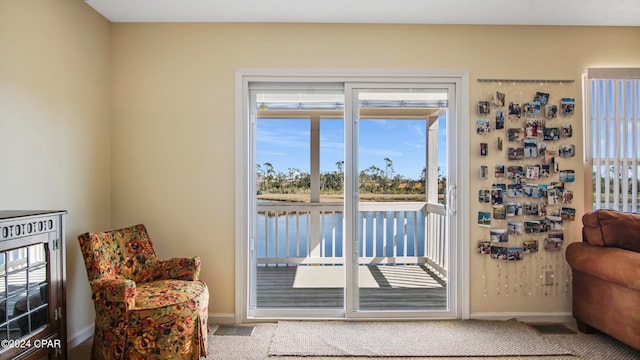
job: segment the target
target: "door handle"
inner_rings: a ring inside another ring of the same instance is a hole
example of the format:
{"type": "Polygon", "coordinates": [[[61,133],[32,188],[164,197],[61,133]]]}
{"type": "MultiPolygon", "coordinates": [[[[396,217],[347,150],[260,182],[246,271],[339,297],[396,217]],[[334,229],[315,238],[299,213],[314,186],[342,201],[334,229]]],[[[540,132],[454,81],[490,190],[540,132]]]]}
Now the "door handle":
{"type": "Polygon", "coordinates": [[[447,196],[446,203],[448,211],[451,215],[455,215],[457,213],[457,209],[455,205],[456,203],[457,192],[457,188],[455,185],[451,185],[453,186],[450,186],[447,192],[447,196]]]}

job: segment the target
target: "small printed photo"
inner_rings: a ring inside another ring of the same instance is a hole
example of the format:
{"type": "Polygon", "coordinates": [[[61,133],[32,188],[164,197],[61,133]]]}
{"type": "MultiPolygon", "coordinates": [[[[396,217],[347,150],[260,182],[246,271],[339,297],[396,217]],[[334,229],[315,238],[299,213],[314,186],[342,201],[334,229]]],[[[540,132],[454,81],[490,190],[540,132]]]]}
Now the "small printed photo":
{"type": "Polygon", "coordinates": [[[481,119],[477,120],[476,121],[476,128],[477,134],[484,135],[490,133],[491,129],[489,120],[481,119]]]}
{"type": "Polygon", "coordinates": [[[522,260],[524,252],[524,249],[520,247],[508,247],[507,250],[507,260],[511,261],[515,261],[522,260]]]}
{"type": "Polygon", "coordinates": [[[537,253],[538,251],[538,241],[536,240],[525,240],[524,242],[523,240],[523,245],[524,253],[526,254],[533,253],[537,253]]]}
{"type": "Polygon", "coordinates": [[[550,177],[550,165],[544,164],[540,166],[540,177],[550,177]]]}
{"type": "Polygon", "coordinates": [[[563,219],[559,216],[548,216],[547,215],[546,220],[549,224],[549,231],[562,231],[563,229],[563,219]]]}
{"type": "Polygon", "coordinates": [[[497,220],[505,220],[506,218],[506,208],[504,204],[498,204],[493,206],[493,218],[497,220]]]}
{"type": "Polygon", "coordinates": [[[479,202],[484,203],[490,203],[491,201],[491,199],[490,190],[485,189],[481,189],[480,191],[479,189],[479,202]]]}
{"type": "Polygon", "coordinates": [[[491,253],[491,242],[486,240],[479,240],[477,244],[477,253],[482,254],[487,254],[487,255],[491,253]]]}
{"type": "Polygon", "coordinates": [[[529,179],[538,179],[540,175],[540,166],[538,165],[527,165],[526,174],[526,178],[529,179]]]}
{"type": "Polygon", "coordinates": [[[505,166],[500,164],[499,164],[495,166],[494,175],[496,178],[500,178],[505,177],[505,166]]]}
{"type": "Polygon", "coordinates": [[[518,216],[522,214],[522,204],[520,203],[515,202],[511,201],[506,201],[508,202],[505,202],[506,211],[506,215],[507,217],[511,217],[518,216]]]}
{"type": "Polygon", "coordinates": [[[538,198],[542,199],[547,197],[548,184],[538,184],[536,189],[534,189],[532,196],[534,198],[538,198]]]}
{"type": "Polygon", "coordinates": [[[505,183],[495,183],[493,184],[492,185],[492,189],[500,189],[504,195],[504,192],[505,194],[507,188],[505,183]]]}
{"type": "Polygon", "coordinates": [[[490,113],[490,102],[488,101],[479,101],[478,104],[478,114],[481,115],[489,115],[490,113]]]}
{"type": "Polygon", "coordinates": [[[564,144],[558,149],[559,157],[562,158],[574,157],[576,155],[575,150],[575,145],[571,144],[564,144]]]}
{"type": "Polygon", "coordinates": [[[508,222],[508,233],[512,235],[520,235],[524,234],[524,226],[523,222],[508,222]]]}
{"type": "Polygon", "coordinates": [[[526,116],[536,116],[540,114],[541,110],[541,103],[536,101],[532,101],[534,102],[528,102],[523,105],[523,110],[526,116]]]}
{"type": "Polygon", "coordinates": [[[546,124],[546,121],[542,119],[528,118],[525,125],[525,138],[537,138],[541,135],[546,124]]]}
{"type": "Polygon", "coordinates": [[[524,223],[524,227],[525,233],[538,233],[542,232],[542,226],[541,221],[533,220],[529,221],[525,221],[524,223]]]}
{"type": "Polygon", "coordinates": [[[510,197],[523,197],[524,195],[523,185],[520,183],[515,183],[513,184],[508,184],[507,187],[507,196],[510,197]]]}
{"type": "Polygon", "coordinates": [[[545,106],[545,117],[548,119],[553,119],[557,117],[558,109],[557,105],[549,105],[545,106]]]}
{"type": "Polygon", "coordinates": [[[525,202],[524,205],[524,215],[529,216],[538,216],[539,214],[539,210],[538,203],[534,202],[525,202]]]}
{"type": "Polygon", "coordinates": [[[557,189],[553,188],[547,190],[547,204],[550,205],[557,205],[559,202],[559,198],[557,189]]]}
{"type": "Polygon", "coordinates": [[[504,93],[497,91],[494,93],[493,100],[493,104],[499,107],[503,107],[505,104],[505,99],[506,97],[504,93]]]}
{"type": "Polygon", "coordinates": [[[564,182],[559,181],[557,182],[552,182],[549,184],[549,188],[554,188],[558,190],[561,194],[564,190],[564,182]]]}
{"type": "Polygon", "coordinates": [[[483,156],[487,156],[488,154],[488,143],[480,143],[480,155],[483,156]]]}
{"type": "Polygon", "coordinates": [[[576,211],[574,208],[562,207],[560,213],[563,220],[572,221],[576,220],[575,219],[576,211]]]}
{"type": "Polygon", "coordinates": [[[512,102],[510,102],[508,108],[508,116],[509,120],[515,121],[520,119],[522,115],[522,108],[520,103],[512,102]]]}
{"type": "Polygon", "coordinates": [[[540,92],[536,92],[534,99],[534,102],[538,102],[542,105],[546,105],[548,103],[549,95],[550,97],[549,93],[540,92]]]}
{"type": "Polygon", "coordinates": [[[546,154],[546,147],[547,147],[545,142],[543,141],[539,141],[538,144],[538,155],[544,157],[546,154]]]}
{"type": "Polygon", "coordinates": [[[495,117],[496,125],[496,130],[503,129],[504,127],[505,119],[504,110],[497,110],[496,113],[495,117]]]}
{"type": "Polygon", "coordinates": [[[575,180],[575,174],[574,170],[560,170],[559,175],[559,180],[562,182],[574,182],[575,180]]]}
{"type": "Polygon", "coordinates": [[[488,177],[488,166],[486,166],[482,165],[480,168],[480,177],[483,179],[487,179],[488,177]]]}
{"type": "Polygon", "coordinates": [[[497,140],[497,147],[498,151],[502,151],[503,147],[503,141],[502,137],[498,137],[497,140]]]}
{"type": "Polygon", "coordinates": [[[524,159],[524,149],[523,147],[520,147],[516,148],[508,148],[508,159],[511,160],[520,160],[524,159]]]}
{"type": "Polygon", "coordinates": [[[533,158],[538,157],[538,147],[537,140],[533,140],[529,139],[524,141],[524,157],[527,158],[533,158]]]}
{"type": "Polygon", "coordinates": [[[508,233],[507,229],[492,229],[490,232],[490,236],[491,242],[508,242],[508,233]]]}
{"type": "Polygon", "coordinates": [[[557,233],[549,233],[547,237],[544,241],[544,250],[549,251],[557,251],[561,250],[563,243],[563,233],[559,232],[557,233]]]}
{"type": "Polygon", "coordinates": [[[560,138],[560,129],[558,128],[544,128],[544,132],[543,139],[546,140],[559,140],[560,138]]]}
{"type": "Polygon", "coordinates": [[[570,124],[563,124],[562,127],[562,131],[561,136],[567,138],[571,138],[572,136],[572,125],[570,124]]]}
{"type": "Polygon", "coordinates": [[[571,190],[566,190],[562,192],[562,203],[565,204],[570,204],[572,203],[573,195],[573,191],[571,190]]]}
{"type": "Polygon", "coordinates": [[[514,165],[512,166],[508,166],[507,169],[507,176],[506,174],[507,179],[512,180],[517,180],[521,179],[524,175],[524,171],[523,166],[518,165],[514,165]]]}
{"type": "Polygon", "coordinates": [[[487,212],[478,212],[478,225],[487,227],[491,225],[491,213],[487,212]]]}
{"type": "Polygon", "coordinates": [[[491,251],[490,257],[493,259],[504,260],[508,259],[508,251],[507,247],[499,246],[491,246],[490,252],[491,251]]]}
{"type": "Polygon", "coordinates": [[[524,138],[524,132],[522,128],[509,128],[507,131],[508,141],[513,142],[518,141],[522,141],[524,138]]]}
{"type": "Polygon", "coordinates": [[[561,110],[561,115],[565,116],[569,116],[574,114],[575,106],[575,99],[573,98],[563,98],[562,97],[560,106],[561,110]]]}

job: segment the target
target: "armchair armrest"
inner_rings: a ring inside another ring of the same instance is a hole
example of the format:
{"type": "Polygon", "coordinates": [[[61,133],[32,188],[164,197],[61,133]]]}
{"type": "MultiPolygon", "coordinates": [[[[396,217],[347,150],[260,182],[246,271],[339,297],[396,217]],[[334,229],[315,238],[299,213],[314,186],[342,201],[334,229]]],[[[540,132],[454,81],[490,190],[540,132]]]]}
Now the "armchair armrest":
{"type": "Polygon", "coordinates": [[[133,308],[135,303],[136,285],[134,281],[126,279],[98,279],[90,282],[92,293],[92,297],[94,301],[106,301],[120,303],[124,303],[127,311],[133,308]]]}
{"type": "Polygon", "coordinates": [[[193,257],[191,258],[173,258],[166,260],[157,260],[154,265],[155,270],[154,279],[157,280],[170,280],[168,279],[179,280],[194,281],[198,280],[201,267],[200,257],[193,257]]]}
{"type": "Polygon", "coordinates": [[[613,247],[606,247],[591,245],[585,242],[570,243],[566,250],[566,258],[572,269],[585,273],[603,280],[612,282],[636,291],[640,291],[640,253],[613,247]]]}

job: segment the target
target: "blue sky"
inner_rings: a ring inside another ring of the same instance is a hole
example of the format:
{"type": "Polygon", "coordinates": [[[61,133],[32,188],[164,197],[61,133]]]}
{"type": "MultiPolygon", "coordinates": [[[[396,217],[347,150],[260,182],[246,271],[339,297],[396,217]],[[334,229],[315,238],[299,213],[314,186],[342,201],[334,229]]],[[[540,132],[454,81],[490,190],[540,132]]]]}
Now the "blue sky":
{"type": "MultiPolygon", "coordinates": [[[[426,121],[404,120],[372,120],[360,119],[359,124],[359,162],[360,170],[374,165],[383,170],[385,169],[384,157],[392,160],[395,173],[417,180],[425,164],[425,143],[426,121]]],[[[310,132],[309,125],[310,121],[306,119],[269,120],[261,119],[257,121],[257,162],[261,165],[267,162],[271,163],[276,171],[287,173],[289,168],[298,168],[305,172],[309,171],[310,132]]],[[[337,170],[336,162],[344,160],[344,120],[320,120],[321,148],[320,152],[321,172],[337,170]]],[[[443,116],[440,122],[438,165],[444,170],[446,156],[444,144],[446,128],[446,122],[443,116]]]]}

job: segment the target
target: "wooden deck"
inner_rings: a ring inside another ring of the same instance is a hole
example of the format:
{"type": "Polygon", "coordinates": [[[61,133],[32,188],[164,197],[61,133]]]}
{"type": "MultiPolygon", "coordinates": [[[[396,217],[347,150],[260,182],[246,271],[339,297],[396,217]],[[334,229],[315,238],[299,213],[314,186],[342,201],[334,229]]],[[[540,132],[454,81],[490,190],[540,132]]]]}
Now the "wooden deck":
{"type": "MultiPolygon", "coordinates": [[[[259,309],[275,309],[292,308],[299,309],[344,308],[344,267],[340,266],[258,266],[257,271],[257,305],[259,309]]],[[[424,265],[385,266],[359,266],[360,290],[360,310],[446,310],[446,282],[424,265]]]]}

